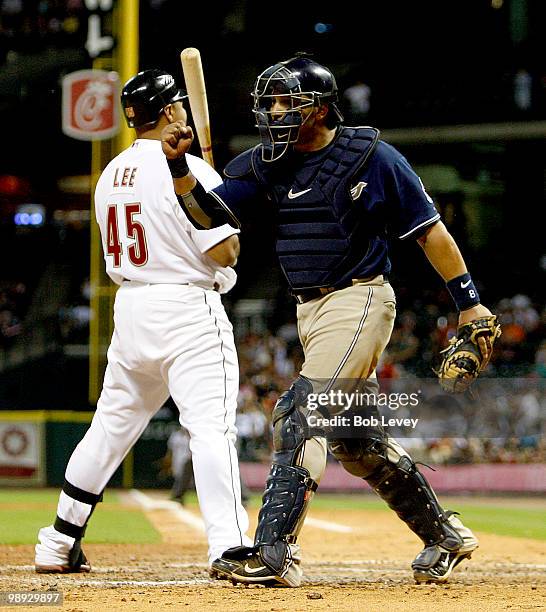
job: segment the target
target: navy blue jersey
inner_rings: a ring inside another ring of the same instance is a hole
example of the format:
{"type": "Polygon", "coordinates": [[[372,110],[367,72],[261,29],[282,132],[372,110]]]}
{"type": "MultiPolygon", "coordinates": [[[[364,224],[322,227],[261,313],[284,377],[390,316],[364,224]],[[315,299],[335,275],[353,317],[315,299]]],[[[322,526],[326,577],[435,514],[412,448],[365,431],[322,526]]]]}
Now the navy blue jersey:
{"type": "MultiPolygon", "coordinates": [[[[358,243],[340,267],[326,278],[317,276],[314,282],[306,282],[309,276],[299,275],[297,270],[284,269],[292,288],[316,285],[343,284],[353,278],[365,278],[379,274],[388,274],[391,266],[388,256],[388,238],[416,239],[431,225],[439,220],[440,216],[420,179],[399,151],[380,140],[363,170],[353,177],[351,183],[352,187],[347,198],[351,214],[365,230],[365,238],[358,243]]],[[[314,203],[311,197],[311,190],[296,179],[328,159],[330,146],[319,151],[306,154],[291,153],[289,164],[278,173],[274,170],[266,175],[266,181],[258,179],[253,172],[242,173],[237,178],[227,177],[222,185],[213,190],[244,223],[245,207],[253,205],[254,201],[267,195],[275,202],[281,192],[285,194],[282,209],[286,214],[286,203],[294,207],[294,224],[290,227],[291,215],[283,214],[283,235],[298,235],[302,230],[301,220],[297,216],[298,207],[315,206],[319,214],[324,214],[324,202],[314,203]]],[[[323,260],[316,251],[310,257],[303,249],[300,257],[316,261],[318,268],[323,260]]],[[[316,240],[319,245],[323,243],[326,257],[330,242],[316,240]]],[[[282,252],[284,240],[280,239],[277,243],[277,251],[282,252]]]]}
{"type": "Polygon", "coordinates": [[[368,183],[362,192],[363,202],[366,211],[370,212],[377,208],[385,215],[385,226],[388,236],[401,239],[416,239],[424,232],[426,228],[440,219],[440,215],[434,206],[433,200],[427,193],[420,178],[414,171],[404,156],[392,146],[380,141],[370,162],[359,180],[368,183]]]}

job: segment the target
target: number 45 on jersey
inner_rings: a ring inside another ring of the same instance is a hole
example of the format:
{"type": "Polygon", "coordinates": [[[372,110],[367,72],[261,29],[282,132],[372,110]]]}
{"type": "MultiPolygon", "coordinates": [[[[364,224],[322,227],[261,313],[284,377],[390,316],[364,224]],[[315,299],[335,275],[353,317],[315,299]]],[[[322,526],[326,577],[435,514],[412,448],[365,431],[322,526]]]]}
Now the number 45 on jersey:
{"type": "Polygon", "coordinates": [[[112,204],[108,205],[107,214],[107,254],[113,257],[113,267],[118,268],[122,266],[123,246],[119,236],[119,231],[118,214],[121,213],[125,219],[125,224],[127,231],[127,238],[133,242],[127,246],[127,256],[131,264],[138,267],[145,265],[148,259],[148,251],[144,226],[139,221],[135,219],[141,212],[141,204],[137,202],[136,203],[118,204],[119,205],[112,204]]]}

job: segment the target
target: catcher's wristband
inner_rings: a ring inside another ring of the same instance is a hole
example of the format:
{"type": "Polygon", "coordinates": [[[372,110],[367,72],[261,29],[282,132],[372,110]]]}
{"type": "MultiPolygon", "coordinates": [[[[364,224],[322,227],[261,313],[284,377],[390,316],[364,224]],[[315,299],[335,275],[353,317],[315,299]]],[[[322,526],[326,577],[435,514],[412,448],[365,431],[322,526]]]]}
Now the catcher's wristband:
{"type": "Polygon", "coordinates": [[[447,282],[446,285],[459,311],[466,310],[480,303],[480,298],[469,273],[465,273],[447,282]]]}
{"type": "Polygon", "coordinates": [[[173,178],[182,178],[186,176],[189,172],[189,167],[186,158],[185,154],[180,157],[173,159],[167,159],[168,166],[171,174],[173,178]]]}

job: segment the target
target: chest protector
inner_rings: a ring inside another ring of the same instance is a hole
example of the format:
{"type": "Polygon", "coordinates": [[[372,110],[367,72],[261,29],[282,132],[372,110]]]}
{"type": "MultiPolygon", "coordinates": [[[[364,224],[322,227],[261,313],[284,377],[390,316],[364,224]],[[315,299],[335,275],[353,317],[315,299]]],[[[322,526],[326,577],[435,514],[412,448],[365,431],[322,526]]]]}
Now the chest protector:
{"type": "Polygon", "coordinates": [[[305,288],[334,286],[364,259],[368,249],[370,237],[367,230],[364,211],[356,200],[364,186],[355,182],[355,178],[361,174],[379,139],[379,131],[370,127],[341,127],[334,140],[326,149],[322,155],[298,156],[299,160],[295,164],[295,156],[288,155],[275,163],[262,162],[260,148],[256,147],[251,153],[251,167],[258,181],[265,186],[277,209],[277,238],[276,249],[280,264],[291,288],[295,290],[305,288]]]}

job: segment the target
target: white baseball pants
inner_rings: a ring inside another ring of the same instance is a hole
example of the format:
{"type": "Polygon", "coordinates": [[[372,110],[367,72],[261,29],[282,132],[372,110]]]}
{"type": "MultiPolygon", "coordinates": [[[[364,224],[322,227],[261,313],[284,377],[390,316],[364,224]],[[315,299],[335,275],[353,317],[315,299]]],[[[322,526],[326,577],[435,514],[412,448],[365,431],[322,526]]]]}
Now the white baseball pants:
{"type": "MultiPolygon", "coordinates": [[[[72,454],[66,470],[66,480],[75,486],[92,493],[100,493],[154,415],[170,395],[180,410],[180,424],[190,432],[196,489],[209,543],[209,563],[229,547],[252,543],[245,534],[248,528],[248,517],[241,503],[239,468],[235,444],[235,416],[239,377],[237,356],[231,327],[218,292],[191,285],[151,284],[125,282],[117,292],[114,311],[115,330],[108,352],[108,362],[102,391],[90,428],[72,454]]],[[[91,507],[69,497],[63,491],[59,500],[58,517],[78,525],[85,525],[91,507]]]]}

